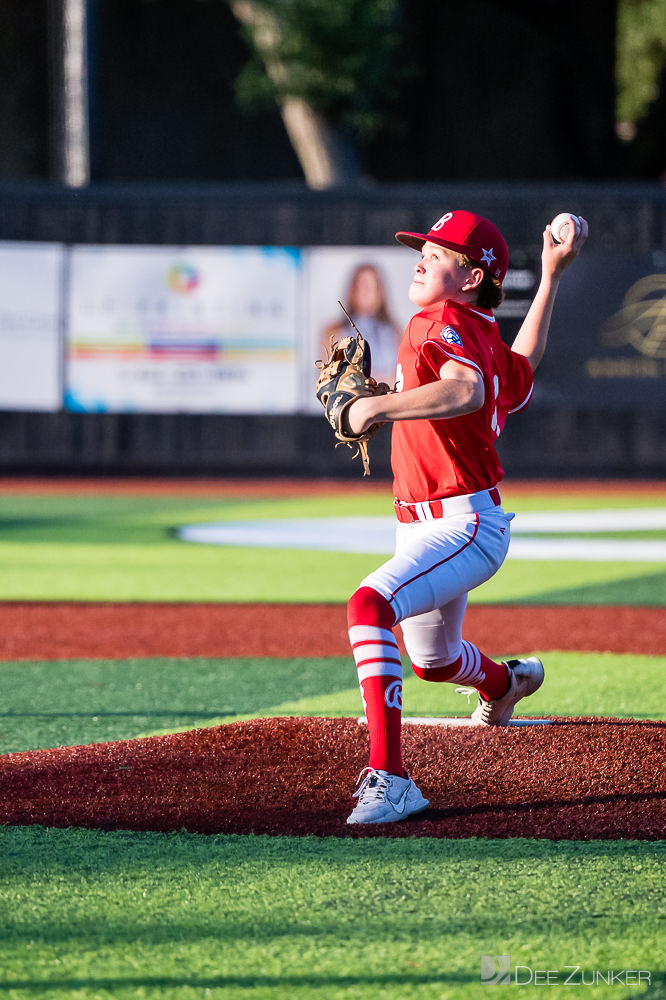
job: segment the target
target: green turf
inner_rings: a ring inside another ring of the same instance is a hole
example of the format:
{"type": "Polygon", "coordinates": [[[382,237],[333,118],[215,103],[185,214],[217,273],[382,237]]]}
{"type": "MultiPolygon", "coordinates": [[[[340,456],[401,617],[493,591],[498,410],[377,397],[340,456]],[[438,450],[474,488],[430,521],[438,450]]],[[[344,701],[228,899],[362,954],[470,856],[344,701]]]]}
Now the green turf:
{"type": "MultiPolygon", "coordinates": [[[[565,966],[580,965],[588,977],[597,970],[643,970],[657,985],[665,963],[664,843],[595,843],[530,841],[365,840],[140,834],[34,828],[0,829],[0,896],[3,912],[0,988],[12,1000],[36,997],[128,998],[219,998],[351,1000],[484,998],[488,987],[481,984],[481,955],[510,955],[511,966],[569,974],[565,966]]],[[[623,997],[645,993],[646,979],[641,990],[600,985],[592,990],[595,997],[623,997]]],[[[540,995],[534,986],[519,995],[540,995]]]]}
{"type": "MultiPolygon", "coordinates": [[[[108,536],[111,541],[120,525],[131,523],[142,535],[153,525],[171,526],[190,521],[233,520],[391,514],[393,497],[388,483],[385,490],[355,490],[351,492],[287,497],[271,496],[269,482],[265,497],[249,496],[227,497],[176,496],[165,494],[126,496],[116,493],[107,496],[78,493],[75,485],[68,494],[49,494],[47,485],[31,494],[4,493],[0,482],[0,520],[4,529],[11,529],[12,535],[22,532],[31,540],[35,532],[66,531],[68,527],[76,538],[87,533],[93,538],[108,536]]],[[[635,508],[652,508],[662,505],[666,499],[666,484],[662,494],[657,487],[653,495],[636,493],[629,488],[608,487],[602,484],[598,491],[591,490],[587,493],[555,494],[512,490],[510,486],[502,489],[504,508],[515,511],[584,510],[635,508]]]]}
{"type": "Polygon", "coordinates": [[[97,742],[132,737],[147,731],[189,729],[245,714],[265,715],[288,696],[324,696],[349,685],[351,662],[335,661],[333,667],[316,660],[230,660],[165,658],[155,659],[0,663],[3,706],[0,710],[0,752],[7,752],[50,746],[97,742]]]}
{"type": "MultiPolygon", "coordinates": [[[[564,965],[580,964],[588,974],[633,968],[652,972],[651,988],[596,985],[593,997],[666,999],[664,844],[534,841],[330,840],[144,834],[0,827],[0,995],[12,999],[200,998],[408,1000],[487,996],[480,979],[481,954],[510,954],[512,965],[565,972],[564,965]]],[[[183,545],[171,533],[179,524],[234,519],[388,513],[390,489],[385,498],[362,494],[282,500],[70,496],[0,497],[0,600],[345,601],[362,576],[382,560],[377,556],[325,555],[311,553],[183,545]]],[[[147,660],[1,664],[0,751],[113,739],[271,714],[357,715],[361,706],[350,657],[331,660],[147,660]]],[[[664,718],[666,658],[550,652],[545,686],[529,703],[535,714],[585,714],[664,718]]],[[[666,604],[666,573],[656,564],[508,562],[492,582],[473,595],[473,600],[571,604],[666,604]]],[[[505,489],[505,507],[516,511],[656,506],[655,498],[604,489],[586,496],[530,497],[505,489]]],[[[408,714],[465,714],[470,710],[450,685],[428,685],[411,677],[404,686],[408,714]]],[[[544,987],[521,987],[521,996],[542,996],[544,987]]]]}
{"type": "MultiPolygon", "coordinates": [[[[167,539],[162,544],[144,545],[117,544],[109,545],[58,543],[28,546],[24,543],[1,544],[0,600],[71,600],[135,602],[168,601],[295,603],[302,602],[345,603],[363,578],[383,561],[381,556],[289,550],[229,548],[188,545],[167,539]]],[[[666,603],[666,572],[649,563],[551,562],[546,574],[540,562],[508,560],[494,579],[473,593],[470,600],[487,603],[626,604],[659,606],[666,603]]]]}
{"type": "MultiPolygon", "coordinates": [[[[547,681],[542,688],[517,710],[517,714],[538,717],[553,715],[568,716],[610,716],[660,720],[665,719],[666,691],[666,658],[629,655],[541,652],[547,669],[547,681]],[[630,679],[638,673],[643,683],[632,687],[630,679]],[[646,699],[645,690],[651,693],[646,699]]],[[[456,685],[425,683],[410,672],[405,678],[403,690],[403,713],[408,716],[461,716],[469,714],[476,703],[476,694],[467,696],[456,693],[456,685]]],[[[357,686],[351,685],[346,688],[326,695],[301,696],[274,706],[266,714],[272,715],[357,716],[363,713],[357,686]]],[[[349,667],[342,661],[342,677],[349,667]]]]}
{"type": "MultiPolygon", "coordinates": [[[[288,550],[203,547],[168,540],[152,546],[120,544],[105,547],[89,544],[55,544],[30,546],[20,543],[1,544],[0,600],[52,600],[141,602],[160,601],[299,603],[345,603],[363,578],[383,561],[380,556],[288,550]]],[[[494,579],[473,593],[470,601],[487,603],[578,604],[584,603],[648,605],[657,606],[666,603],[666,572],[646,563],[553,562],[544,574],[543,563],[508,560],[494,579]]]]}
{"type": "MultiPolygon", "coordinates": [[[[322,659],[155,659],[0,663],[0,684],[4,693],[0,715],[0,753],[136,737],[140,735],[186,730],[259,716],[286,715],[358,716],[362,711],[352,658],[322,659]]],[[[642,719],[663,719],[666,700],[666,657],[554,652],[542,654],[547,668],[547,682],[529,701],[529,714],[620,716],[642,719]]],[[[455,685],[423,683],[410,672],[405,681],[404,706],[407,715],[464,715],[470,712],[466,698],[455,693],[455,685]]]]}
{"type": "MultiPolygon", "coordinates": [[[[386,497],[359,493],[349,496],[206,501],[176,497],[0,496],[0,600],[220,601],[345,602],[363,577],[381,563],[383,556],[289,550],[208,546],[180,542],[173,533],[179,525],[206,521],[379,514],[391,512],[389,492],[386,497]]],[[[656,563],[550,562],[546,574],[540,562],[508,560],[496,578],[472,594],[472,601],[571,604],[590,603],[656,605],[666,604],[666,571],[656,563]]],[[[548,497],[548,509],[594,509],[600,506],[656,506],[654,498],[611,493],[602,497],[548,497]]],[[[544,510],[543,498],[519,496],[514,504],[509,491],[507,506],[519,511],[544,510]]]]}

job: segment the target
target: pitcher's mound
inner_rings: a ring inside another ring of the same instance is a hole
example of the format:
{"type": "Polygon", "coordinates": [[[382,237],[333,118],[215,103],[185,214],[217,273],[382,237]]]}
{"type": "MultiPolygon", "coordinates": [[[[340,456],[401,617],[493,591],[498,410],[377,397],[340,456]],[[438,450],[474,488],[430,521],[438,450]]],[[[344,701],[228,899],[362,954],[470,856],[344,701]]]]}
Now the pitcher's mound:
{"type": "Polygon", "coordinates": [[[525,837],[559,839],[661,839],[666,837],[666,723],[614,719],[556,718],[551,725],[485,729],[464,727],[406,726],[403,735],[405,764],[431,804],[427,812],[398,824],[347,827],[345,820],[355,803],[351,796],[357,776],[367,762],[367,730],[354,719],[279,718],[257,720],[161,737],[11,754],[0,757],[0,823],[162,831],[182,830],[205,833],[341,836],[525,837]]]}

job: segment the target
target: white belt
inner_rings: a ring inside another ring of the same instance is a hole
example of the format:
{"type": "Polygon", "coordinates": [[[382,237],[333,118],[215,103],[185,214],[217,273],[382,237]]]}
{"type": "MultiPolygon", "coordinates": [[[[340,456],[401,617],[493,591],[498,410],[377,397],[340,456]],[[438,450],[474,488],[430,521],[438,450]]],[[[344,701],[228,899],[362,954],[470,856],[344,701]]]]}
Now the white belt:
{"type": "Polygon", "coordinates": [[[414,521],[427,521],[462,513],[473,513],[501,505],[501,497],[497,488],[489,489],[470,494],[413,503],[406,502],[395,499],[394,504],[398,520],[405,524],[414,521]]]}

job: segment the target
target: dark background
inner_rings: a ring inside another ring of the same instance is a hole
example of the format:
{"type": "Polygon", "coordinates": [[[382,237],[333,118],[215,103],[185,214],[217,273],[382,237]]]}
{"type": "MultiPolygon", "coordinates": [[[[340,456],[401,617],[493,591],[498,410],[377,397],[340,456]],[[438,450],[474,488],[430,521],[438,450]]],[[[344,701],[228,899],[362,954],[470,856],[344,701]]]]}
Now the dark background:
{"type": "MultiPolygon", "coordinates": [[[[387,125],[373,138],[359,143],[365,176],[376,181],[507,179],[616,178],[658,179],[665,167],[663,100],[657,101],[633,144],[619,143],[615,133],[615,3],[611,0],[561,0],[557,4],[504,0],[478,0],[473,6],[433,0],[403,1],[399,23],[400,45],[394,57],[395,85],[384,109],[387,125]]],[[[301,170],[284,131],[277,107],[249,113],[235,99],[235,80],[250,54],[226,0],[89,0],[92,180],[301,180],[301,170]]],[[[0,179],[49,178],[49,0],[23,0],[0,5],[0,179]]]]}
{"type": "MultiPolygon", "coordinates": [[[[538,269],[540,235],[546,221],[564,209],[586,216],[591,232],[574,294],[563,294],[556,308],[568,331],[549,353],[531,407],[508,422],[499,444],[504,463],[513,476],[664,476],[666,472],[666,380],[607,380],[592,386],[580,376],[600,322],[616,309],[637,267],[663,272],[666,249],[664,85],[632,142],[619,142],[615,130],[615,4],[612,0],[548,3],[481,0],[470,6],[434,0],[402,0],[394,92],[386,95],[386,127],[358,145],[364,177],[357,185],[330,191],[308,190],[275,106],[249,114],[235,99],[235,82],[250,53],[225,0],[90,0],[91,185],[70,190],[54,180],[51,5],[60,0],[25,0],[0,5],[0,239],[117,244],[387,245],[397,228],[421,231],[451,207],[469,207],[497,221],[512,250],[511,267],[538,269]]],[[[277,420],[249,415],[27,413],[0,411],[0,469],[3,473],[272,474],[360,477],[359,465],[345,448],[336,450],[324,420],[297,414],[277,420]]],[[[373,474],[388,476],[388,433],[373,442],[373,474]]]]}

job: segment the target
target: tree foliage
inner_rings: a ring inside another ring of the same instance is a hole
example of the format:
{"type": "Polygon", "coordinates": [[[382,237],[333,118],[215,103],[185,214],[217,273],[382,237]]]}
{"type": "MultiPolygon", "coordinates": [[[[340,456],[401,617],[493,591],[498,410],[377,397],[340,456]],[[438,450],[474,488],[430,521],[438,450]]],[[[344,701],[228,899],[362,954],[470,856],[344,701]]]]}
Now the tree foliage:
{"type": "Polygon", "coordinates": [[[254,6],[267,14],[280,29],[258,45],[257,33],[246,26],[241,30],[253,54],[237,79],[237,92],[242,104],[249,105],[281,102],[286,98],[301,98],[334,127],[349,127],[363,137],[371,135],[387,123],[391,97],[398,75],[392,61],[400,42],[398,19],[399,0],[252,0],[254,6]],[[267,59],[280,66],[280,74],[266,73],[267,59]]]}
{"type": "Polygon", "coordinates": [[[617,61],[616,66],[617,94],[616,115],[618,122],[636,122],[644,117],[650,105],[658,95],[659,78],[666,65],[666,0],[619,0],[617,27],[617,61]]]}

